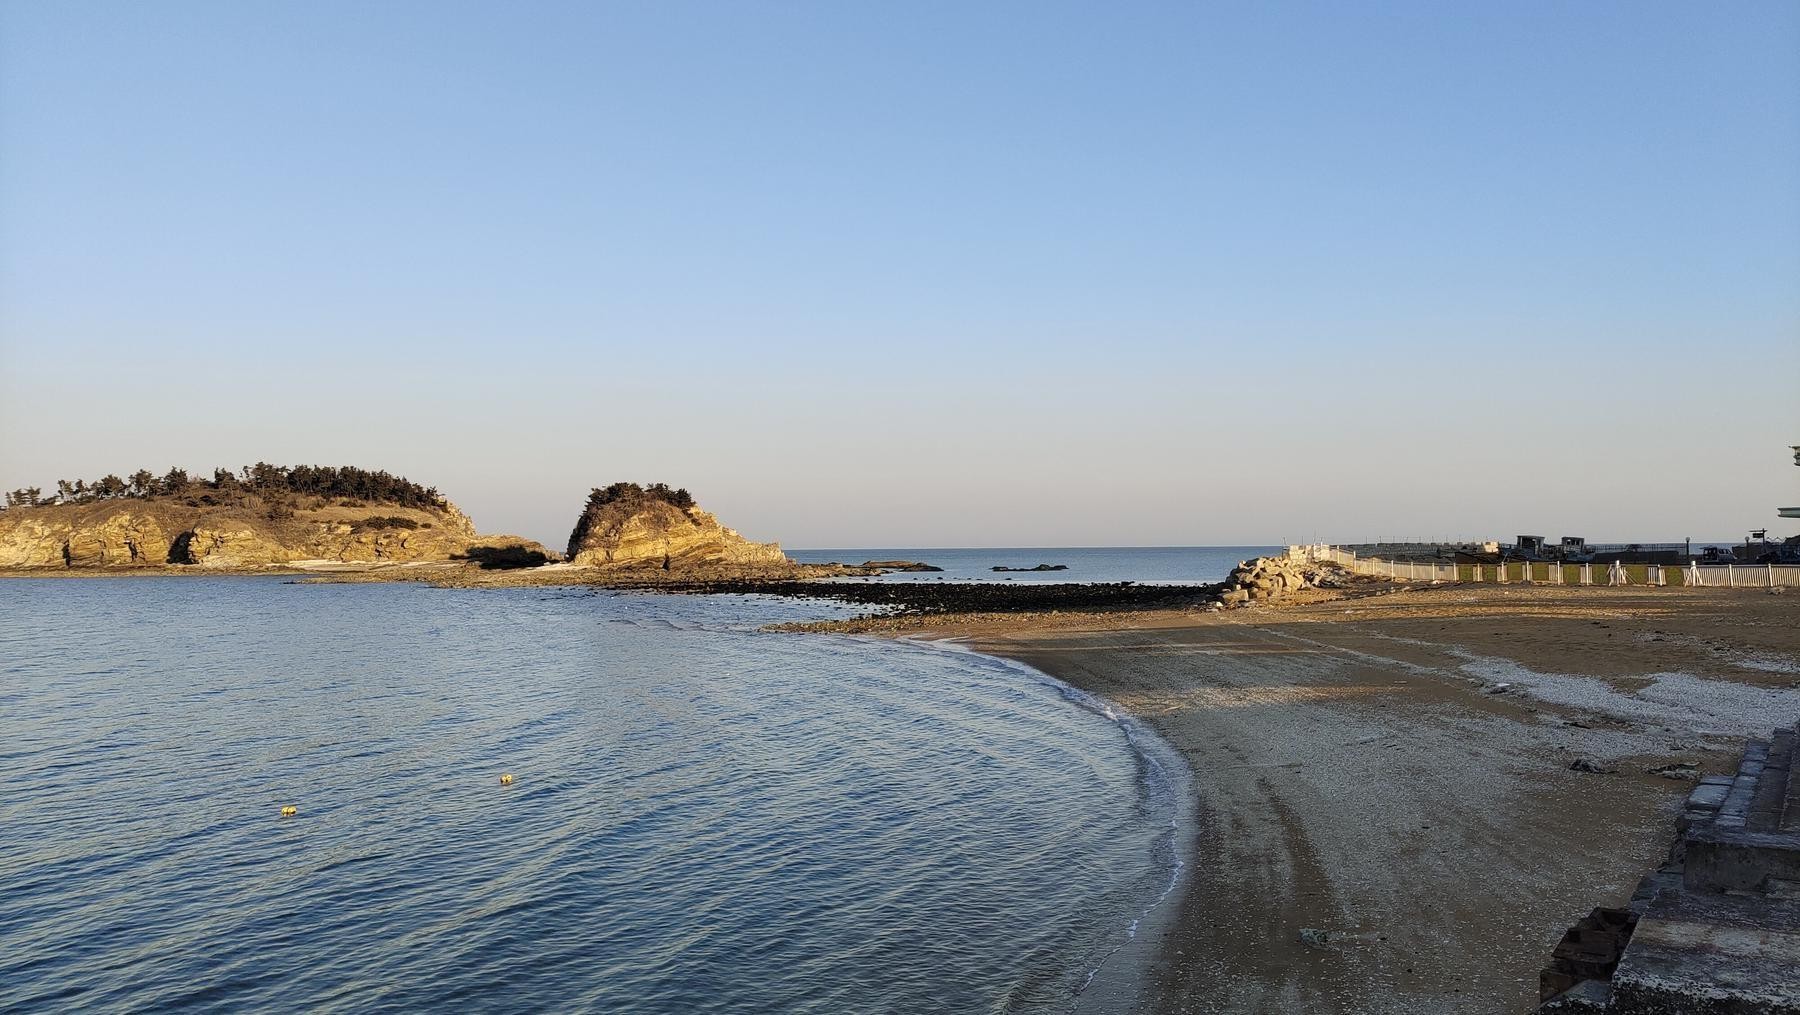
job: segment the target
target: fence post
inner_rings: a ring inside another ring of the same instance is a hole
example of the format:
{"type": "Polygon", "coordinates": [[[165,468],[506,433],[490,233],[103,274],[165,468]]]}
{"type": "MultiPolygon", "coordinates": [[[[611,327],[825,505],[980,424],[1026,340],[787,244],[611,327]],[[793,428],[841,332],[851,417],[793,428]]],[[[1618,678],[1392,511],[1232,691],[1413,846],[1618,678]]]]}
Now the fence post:
{"type": "Polygon", "coordinates": [[[1582,563],[1580,567],[1578,580],[1580,585],[1587,586],[1592,585],[1592,563],[1582,563]]]}
{"type": "Polygon", "coordinates": [[[1727,587],[1735,588],[1734,565],[1729,563],[1726,565],[1727,571],[1727,587]]]}
{"type": "Polygon", "coordinates": [[[1664,573],[1664,567],[1659,564],[1654,564],[1649,566],[1654,570],[1654,584],[1659,587],[1663,587],[1666,583],[1664,573]]]}
{"type": "Polygon", "coordinates": [[[1768,588],[1775,588],[1774,564],[1771,561],[1767,566],[1768,588]]]}

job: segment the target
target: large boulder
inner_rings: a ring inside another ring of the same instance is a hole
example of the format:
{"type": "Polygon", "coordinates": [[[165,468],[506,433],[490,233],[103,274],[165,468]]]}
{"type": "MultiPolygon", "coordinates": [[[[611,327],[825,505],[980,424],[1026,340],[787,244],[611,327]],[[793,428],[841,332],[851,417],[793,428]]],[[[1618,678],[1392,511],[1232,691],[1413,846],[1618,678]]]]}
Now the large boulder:
{"type": "Polygon", "coordinates": [[[1292,557],[1263,557],[1241,563],[1233,570],[1221,589],[1219,603],[1227,608],[1238,607],[1254,602],[1276,599],[1305,589],[1317,587],[1330,580],[1335,565],[1318,563],[1292,557]]]}

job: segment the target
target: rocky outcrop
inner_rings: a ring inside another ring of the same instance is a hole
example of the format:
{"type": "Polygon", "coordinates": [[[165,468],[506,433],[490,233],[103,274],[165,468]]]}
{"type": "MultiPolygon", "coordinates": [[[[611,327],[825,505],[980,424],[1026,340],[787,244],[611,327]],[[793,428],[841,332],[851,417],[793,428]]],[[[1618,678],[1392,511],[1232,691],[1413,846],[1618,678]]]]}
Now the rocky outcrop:
{"type": "Polygon", "coordinates": [[[0,514],[0,567],[13,568],[45,568],[66,566],[64,555],[71,532],[70,526],[51,520],[28,517],[15,517],[26,513],[16,508],[0,514]]]}
{"type": "Polygon", "coordinates": [[[141,513],[125,512],[106,519],[97,525],[72,530],[64,544],[63,557],[68,567],[121,566],[168,563],[171,543],[170,536],[155,518],[141,513]]]}
{"type": "Polygon", "coordinates": [[[663,501],[650,500],[635,505],[615,518],[598,519],[571,548],[569,562],[582,566],[683,568],[701,565],[729,565],[740,566],[783,565],[791,563],[777,543],[753,543],[734,530],[720,525],[713,515],[695,506],[680,507],[663,501]]]}
{"type": "Polygon", "coordinates": [[[170,558],[171,538],[166,527],[151,513],[124,509],[92,519],[74,518],[49,508],[15,508],[0,516],[0,567],[13,568],[115,567],[166,564],[170,558]]]}
{"type": "Polygon", "coordinates": [[[327,502],[298,510],[272,511],[262,505],[198,505],[154,499],[118,501],[10,509],[0,513],[0,569],[105,569],[171,565],[215,569],[251,569],[308,561],[379,563],[466,559],[470,549],[496,544],[532,548],[547,560],[549,556],[540,545],[512,537],[481,537],[468,517],[447,502],[441,509],[327,502]]]}
{"type": "Polygon", "coordinates": [[[178,537],[177,553],[171,562],[210,568],[241,568],[263,566],[299,559],[320,559],[310,552],[285,547],[279,542],[248,526],[227,526],[199,525],[178,537]]]}

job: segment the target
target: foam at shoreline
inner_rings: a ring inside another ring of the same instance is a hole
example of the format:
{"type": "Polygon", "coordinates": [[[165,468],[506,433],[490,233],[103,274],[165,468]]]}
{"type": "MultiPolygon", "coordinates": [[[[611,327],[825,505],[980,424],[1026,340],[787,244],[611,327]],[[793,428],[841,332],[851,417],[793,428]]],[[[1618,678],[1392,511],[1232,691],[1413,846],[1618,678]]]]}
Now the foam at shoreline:
{"type": "Polygon", "coordinates": [[[1085,1012],[1131,1012],[1140,1010],[1151,980],[1151,968],[1162,940],[1174,922],[1176,907],[1169,904],[1186,883],[1196,839],[1192,771],[1180,753],[1148,724],[1096,694],[1081,689],[1016,659],[979,652],[962,638],[905,636],[895,640],[942,651],[972,655],[998,664],[1052,690],[1079,707],[1116,724],[1137,761],[1140,773],[1139,784],[1147,805],[1167,814],[1168,834],[1158,840],[1153,856],[1167,876],[1160,889],[1092,961],[1077,995],[1085,1012]]]}

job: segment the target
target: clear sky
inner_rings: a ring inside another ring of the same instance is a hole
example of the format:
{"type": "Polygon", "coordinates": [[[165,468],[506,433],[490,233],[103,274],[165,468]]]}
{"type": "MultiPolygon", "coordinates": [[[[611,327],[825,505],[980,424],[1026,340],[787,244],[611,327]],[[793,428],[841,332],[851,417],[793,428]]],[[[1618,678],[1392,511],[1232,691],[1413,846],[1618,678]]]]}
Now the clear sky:
{"type": "Polygon", "coordinates": [[[1314,4],[1214,3],[6,3],[0,5],[0,488],[151,467],[313,462],[386,468],[440,487],[483,527],[562,543],[588,487],[622,479],[682,484],[745,534],[793,546],[1189,544],[1535,533],[1612,538],[1733,537],[1800,499],[1786,444],[1800,443],[1800,6],[1794,3],[1314,4]]]}

